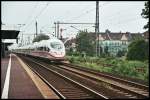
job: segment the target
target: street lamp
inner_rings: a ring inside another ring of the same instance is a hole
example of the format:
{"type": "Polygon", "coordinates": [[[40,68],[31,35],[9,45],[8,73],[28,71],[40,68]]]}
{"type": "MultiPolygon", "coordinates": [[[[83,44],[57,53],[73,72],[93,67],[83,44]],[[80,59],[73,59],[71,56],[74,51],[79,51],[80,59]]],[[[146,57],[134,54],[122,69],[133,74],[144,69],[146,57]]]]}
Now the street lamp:
{"type": "Polygon", "coordinates": [[[82,31],[77,28],[73,26],[69,26],[77,30],[82,31]]]}

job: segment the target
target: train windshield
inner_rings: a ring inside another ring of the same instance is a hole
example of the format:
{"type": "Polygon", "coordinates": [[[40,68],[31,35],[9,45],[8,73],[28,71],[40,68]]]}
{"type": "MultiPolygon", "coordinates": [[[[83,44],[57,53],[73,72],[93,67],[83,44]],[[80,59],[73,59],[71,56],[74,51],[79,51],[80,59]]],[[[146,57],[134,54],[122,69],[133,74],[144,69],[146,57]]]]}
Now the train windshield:
{"type": "Polygon", "coordinates": [[[51,47],[57,50],[59,50],[63,48],[62,46],[63,45],[58,42],[53,42],[49,45],[51,45],[51,47]]]}

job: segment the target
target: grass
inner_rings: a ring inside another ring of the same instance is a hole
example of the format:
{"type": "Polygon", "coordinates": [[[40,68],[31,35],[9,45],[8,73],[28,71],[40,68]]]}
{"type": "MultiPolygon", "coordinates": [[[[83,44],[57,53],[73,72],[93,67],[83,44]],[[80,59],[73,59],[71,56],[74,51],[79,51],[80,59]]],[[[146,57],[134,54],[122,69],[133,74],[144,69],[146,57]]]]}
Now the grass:
{"type": "Polygon", "coordinates": [[[79,56],[67,56],[67,58],[70,62],[78,65],[100,71],[101,72],[107,72],[115,74],[120,74],[118,75],[124,76],[140,79],[141,79],[147,82],[149,81],[149,66],[148,62],[149,62],[148,60],[143,62],[137,61],[130,61],[120,58],[113,58],[109,57],[107,58],[103,58],[89,57],[83,58],[79,56]]]}

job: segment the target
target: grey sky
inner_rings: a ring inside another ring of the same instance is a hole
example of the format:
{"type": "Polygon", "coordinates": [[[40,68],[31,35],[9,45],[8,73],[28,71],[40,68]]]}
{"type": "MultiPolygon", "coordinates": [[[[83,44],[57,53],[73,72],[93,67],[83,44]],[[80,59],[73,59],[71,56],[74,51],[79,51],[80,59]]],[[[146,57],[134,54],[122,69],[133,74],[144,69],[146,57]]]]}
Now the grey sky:
{"type": "MultiPolygon", "coordinates": [[[[35,22],[37,19],[38,25],[38,33],[39,33],[41,29],[44,33],[53,33],[54,31],[54,22],[58,21],[63,22],[85,22],[94,23],[95,21],[95,8],[96,2],[94,1],[86,1],[88,2],[82,1],[76,1],[78,2],[72,1],[61,1],[63,2],[57,1],[58,2],[50,1],[19,1],[2,1],[2,22],[7,25],[27,24],[19,29],[21,30],[20,37],[22,33],[25,34],[35,34],[35,22]]],[[[132,1],[134,2],[128,1],[119,1],[121,2],[115,1],[111,1],[107,2],[101,1],[99,3],[99,13],[100,31],[104,31],[103,32],[107,29],[108,29],[113,32],[121,32],[119,31],[126,32],[144,32],[143,26],[145,25],[147,21],[141,17],[141,13],[143,8],[144,8],[144,1],[132,1]]],[[[60,28],[68,29],[64,31],[63,32],[64,37],[69,36],[73,36],[79,31],[70,27],[71,25],[60,25],[60,28]]],[[[88,29],[88,31],[94,31],[94,27],[91,27],[94,25],[73,25],[75,27],[81,30],[86,29],[88,29]]],[[[32,38],[31,35],[30,38],[32,38]]]]}

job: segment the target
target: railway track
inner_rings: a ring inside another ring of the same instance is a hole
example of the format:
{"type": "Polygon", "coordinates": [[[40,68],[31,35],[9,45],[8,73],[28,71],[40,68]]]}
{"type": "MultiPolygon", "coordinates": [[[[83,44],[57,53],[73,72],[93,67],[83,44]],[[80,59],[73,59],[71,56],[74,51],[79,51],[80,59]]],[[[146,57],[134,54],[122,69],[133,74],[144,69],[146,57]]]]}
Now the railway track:
{"type": "Polygon", "coordinates": [[[96,99],[97,98],[102,99],[106,99],[108,98],[104,96],[81,84],[61,74],[56,71],[53,70],[48,68],[45,66],[35,61],[32,61],[32,60],[28,58],[28,59],[24,57],[23,60],[41,79],[53,89],[60,98],[67,99],[94,99],[92,98],[96,99]]]}
{"type": "MultiPolygon", "coordinates": [[[[92,75],[102,77],[113,81],[114,82],[118,82],[122,84],[126,85],[130,87],[136,88],[146,92],[148,93],[144,93],[148,95],[149,90],[149,86],[144,85],[142,84],[127,80],[115,77],[111,75],[104,74],[100,72],[92,70],[87,68],[83,68],[83,67],[71,64],[65,63],[60,63],[62,64],[58,66],[65,65],[61,67],[65,68],[69,70],[73,70],[73,69],[82,71],[92,74],[92,75]],[[68,67],[65,67],[66,66],[68,67]]],[[[139,91],[138,89],[137,91],[139,91]]]]}
{"type": "Polygon", "coordinates": [[[91,70],[85,69],[72,65],[64,63],[60,65],[52,65],[39,61],[38,62],[45,66],[47,66],[48,69],[55,70],[57,72],[62,74],[63,75],[68,76],[72,79],[77,81],[85,85],[91,89],[92,89],[98,93],[102,93],[104,95],[109,98],[148,98],[148,87],[143,86],[143,85],[132,82],[129,82],[129,81],[117,78],[107,75],[102,74],[91,70]]]}
{"type": "MultiPolygon", "coordinates": [[[[149,87],[145,85],[130,81],[119,78],[109,75],[104,74],[100,72],[95,71],[87,69],[85,69],[82,67],[77,66],[75,65],[64,63],[61,65],[56,66],[58,67],[58,66],[63,68],[64,68],[64,69],[76,72],[80,72],[77,74],[81,73],[88,76],[88,77],[93,78],[104,81],[105,82],[109,84],[113,87],[120,89],[126,92],[128,92],[138,97],[139,98],[148,98],[149,96],[149,87]],[[66,66],[61,66],[64,65],[66,66]]],[[[120,92],[119,90],[118,92],[120,92]]]]}

